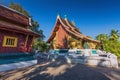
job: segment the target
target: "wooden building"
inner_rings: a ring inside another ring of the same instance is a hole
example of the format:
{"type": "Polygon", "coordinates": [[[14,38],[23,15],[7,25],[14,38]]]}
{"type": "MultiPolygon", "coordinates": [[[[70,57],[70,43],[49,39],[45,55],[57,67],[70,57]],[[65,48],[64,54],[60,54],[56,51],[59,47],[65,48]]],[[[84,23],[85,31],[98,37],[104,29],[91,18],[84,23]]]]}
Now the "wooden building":
{"type": "Polygon", "coordinates": [[[37,37],[38,35],[38,34],[30,30],[29,28],[31,25],[31,23],[30,18],[21,13],[18,12],[12,9],[2,5],[0,5],[0,53],[6,53],[21,52],[31,52],[32,48],[32,44],[34,37],[37,37]]]}
{"type": "Polygon", "coordinates": [[[100,44],[100,41],[96,40],[94,40],[84,35],[80,32],[78,28],[76,28],[74,24],[70,22],[66,17],[65,19],[61,18],[58,14],[55,25],[47,42],[50,43],[52,49],[84,49],[86,48],[93,49],[97,48],[95,47],[100,44]]]}

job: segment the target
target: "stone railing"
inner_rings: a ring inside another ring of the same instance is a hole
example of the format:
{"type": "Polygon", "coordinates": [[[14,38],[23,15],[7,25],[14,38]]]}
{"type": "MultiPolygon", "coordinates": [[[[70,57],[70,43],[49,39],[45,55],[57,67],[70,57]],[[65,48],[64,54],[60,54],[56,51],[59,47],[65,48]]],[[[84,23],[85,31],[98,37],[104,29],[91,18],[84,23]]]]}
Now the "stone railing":
{"type": "Polygon", "coordinates": [[[83,50],[73,50],[69,51],[69,55],[66,57],[69,62],[74,63],[79,63],[86,64],[90,65],[99,66],[109,67],[118,68],[118,65],[117,56],[111,53],[105,53],[104,51],[89,49],[85,49],[83,50]]]}

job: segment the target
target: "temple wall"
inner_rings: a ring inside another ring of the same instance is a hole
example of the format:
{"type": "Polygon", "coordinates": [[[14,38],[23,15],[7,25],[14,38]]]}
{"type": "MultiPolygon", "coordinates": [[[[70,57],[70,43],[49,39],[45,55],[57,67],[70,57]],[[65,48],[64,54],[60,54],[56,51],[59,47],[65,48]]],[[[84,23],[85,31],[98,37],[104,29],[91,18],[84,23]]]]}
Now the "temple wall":
{"type": "Polygon", "coordinates": [[[97,43],[89,42],[88,43],[90,49],[95,49],[97,45],[97,43]]]}
{"type": "Polygon", "coordinates": [[[1,53],[6,52],[18,52],[18,48],[20,44],[20,43],[25,41],[25,36],[22,35],[17,33],[6,31],[0,30],[0,52],[3,52],[1,53]],[[4,36],[16,37],[18,39],[17,43],[17,47],[3,47],[4,36]]]}
{"type": "Polygon", "coordinates": [[[33,36],[29,36],[28,39],[26,46],[26,49],[25,46],[26,37],[27,35],[20,34],[15,32],[11,32],[2,30],[0,30],[0,53],[5,53],[10,52],[8,53],[15,52],[24,52],[25,51],[30,52],[32,49],[32,42],[33,36]],[[15,47],[7,47],[5,46],[4,48],[3,44],[4,40],[4,36],[16,37],[18,39],[17,42],[17,46],[15,47]],[[26,50],[23,50],[24,49],[26,50]]]}
{"type": "Polygon", "coordinates": [[[83,49],[82,42],[82,40],[81,39],[77,39],[73,37],[70,35],[69,34],[68,41],[69,45],[68,43],[69,47],[69,48],[74,49],[83,49]]]}
{"type": "Polygon", "coordinates": [[[30,22],[29,24],[30,20],[29,17],[26,16],[21,13],[18,12],[7,7],[0,5],[0,53],[5,53],[20,52],[30,52],[32,49],[32,44],[34,35],[35,36],[39,34],[36,34],[31,31],[30,31],[27,29],[26,28],[30,27],[30,22]]]}
{"type": "MultiPolygon", "coordinates": [[[[53,45],[54,49],[66,48],[67,49],[69,48],[69,49],[84,49],[84,47],[83,47],[83,42],[82,42],[82,39],[76,39],[76,38],[74,38],[74,37],[68,34],[64,33],[64,31],[60,29],[58,29],[58,31],[56,32],[56,35],[55,38],[53,39],[54,40],[54,43],[52,44],[53,45]],[[67,47],[65,45],[64,43],[66,43],[67,47]],[[66,40],[65,39],[66,38],[66,40]],[[67,41],[66,41],[67,40],[67,41]]],[[[86,41],[87,44],[88,44],[89,49],[95,49],[97,45],[97,43],[94,43],[94,42],[89,42],[89,41],[86,41]]]]}
{"type": "Polygon", "coordinates": [[[53,49],[57,49],[56,45],[57,43],[57,31],[56,34],[54,38],[53,39],[50,44],[51,44],[51,48],[53,49]]]}
{"type": "Polygon", "coordinates": [[[78,40],[77,43],[77,49],[83,49],[82,42],[82,40],[78,40]]]}
{"type": "Polygon", "coordinates": [[[32,50],[32,46],[34,45],[32,45],[34,37],[33,36],[29,36],[28,39],[26,47],[27,47],[27,52],[31,52],[32,50]]]}

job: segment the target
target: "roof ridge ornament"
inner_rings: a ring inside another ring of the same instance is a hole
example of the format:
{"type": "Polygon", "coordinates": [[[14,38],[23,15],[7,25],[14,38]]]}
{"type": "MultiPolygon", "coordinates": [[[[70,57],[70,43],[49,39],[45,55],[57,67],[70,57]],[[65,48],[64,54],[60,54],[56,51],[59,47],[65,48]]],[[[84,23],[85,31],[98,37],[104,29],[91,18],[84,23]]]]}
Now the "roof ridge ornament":
{"type": "Polygon", "coordinates": [[[65,13],[64,18],[66,21],[67,19],[67,15],[65,13]]]}
{"type": "Polygon", "coordinates": [[[61,17],[60,16],[59,12],[58,11],[57,9],[57,18],[61,17]]]}
{"type": "MultiPolygon", "coordinates": [[[[71,21],[72,25],[76,26],[75,22],[74,19],[71,21]]],[[[77,28],[78,27],[76,27],[76,28],[77,28]]]]}
{"type": "Polygon", "coordinates": [[[59,16],[61,15],[57,14],[57,18],[61,17],[59,16]]]}

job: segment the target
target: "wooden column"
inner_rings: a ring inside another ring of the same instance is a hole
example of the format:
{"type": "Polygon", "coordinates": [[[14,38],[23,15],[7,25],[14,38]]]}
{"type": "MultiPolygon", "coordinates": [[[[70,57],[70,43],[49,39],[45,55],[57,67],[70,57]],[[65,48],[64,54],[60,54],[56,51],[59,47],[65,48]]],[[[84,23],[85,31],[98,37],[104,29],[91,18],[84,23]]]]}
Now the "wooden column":
{"type": "Polygon", "coordinates": [[[29,37],[29,35],[27,35],[25,43],[25,47],[26,49],[28,39],[29,37]]]}

